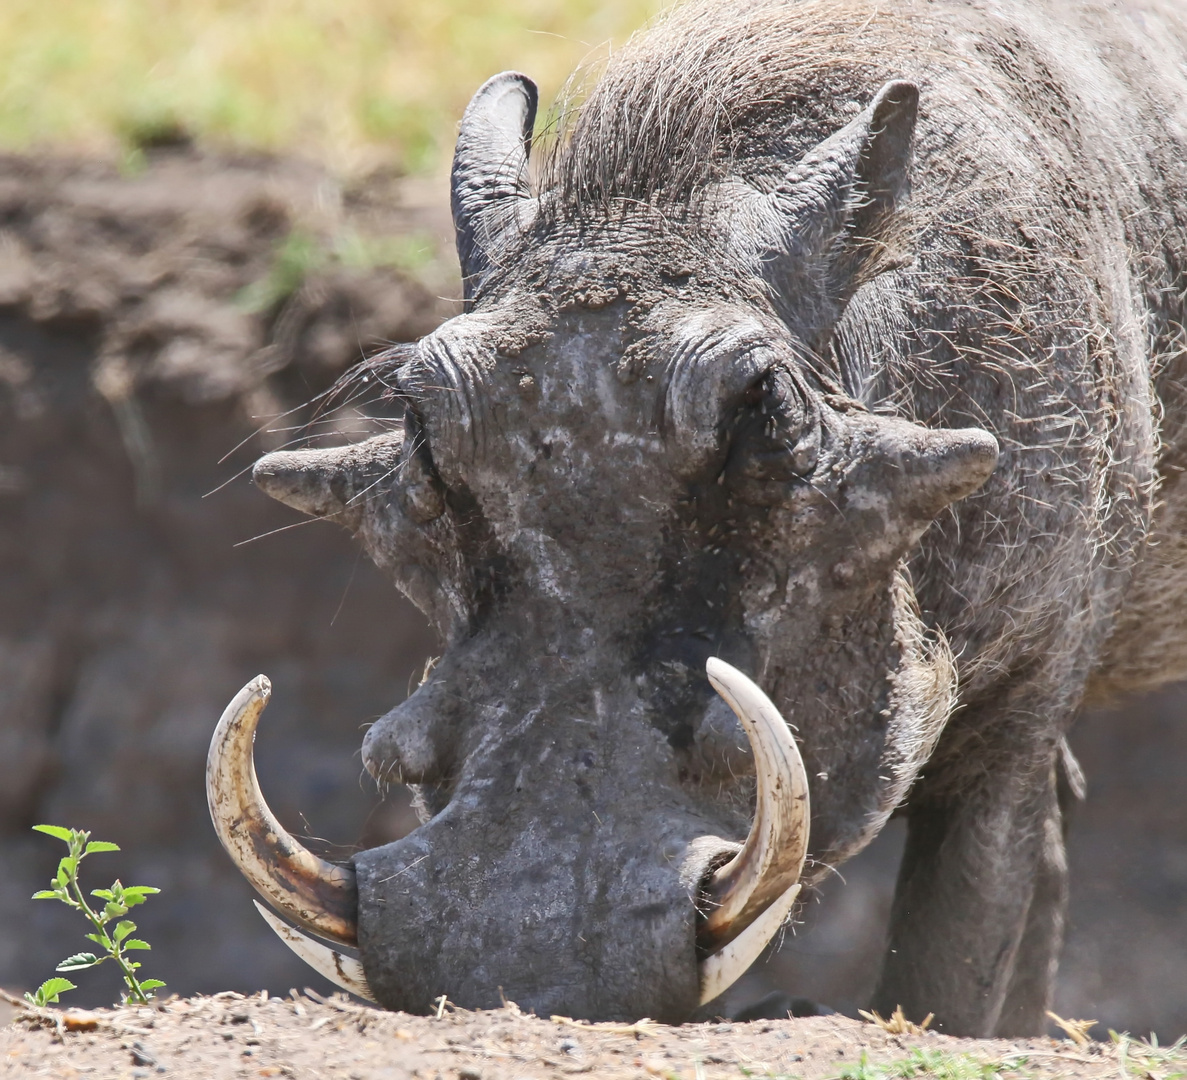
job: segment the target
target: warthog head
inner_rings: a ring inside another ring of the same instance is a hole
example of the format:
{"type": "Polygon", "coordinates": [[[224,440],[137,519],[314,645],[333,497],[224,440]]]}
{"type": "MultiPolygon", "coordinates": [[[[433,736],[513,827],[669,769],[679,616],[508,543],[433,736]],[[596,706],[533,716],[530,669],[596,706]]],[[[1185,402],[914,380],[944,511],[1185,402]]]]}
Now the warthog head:
{"type": "Polygon", "coordinates": [[[375,778],[419,785],[425,823],[408,837],[333,867],[305,852],[272,818],[255,787],[249,740],[267,693],[266,679],[250,684],[229,708],[211,749],[211,804],[223,840],[261,894],[303,928],[359,949],[361,965],[323,949],[339,980],[391,1007],[425,1012],[441,994],[466,1007],[498,1006],[502,994],[526,1008],[595,1019],[683,1019],[740,974],[788,915],[796,889],[867,843],[907,791],[952,707],[955,676],[942,636],[924,629],[902,560],[941,510],[979,487],[995,466],[996,442],[982,430],[931,430],[869,411],[844,392],[819,359],[853,292],[874,272],[905,189],[917,95],[910,83],[890,83],[851,124],[762,184],[724,173],[667,203],[582,196],[579,169],[532,192],[527,169],[537,92],[523,75],[501,74],[478,91],[462,122],[453,171],[453,205],[467,310],[414,346],[395,348],[368,367],[406,407],[403,429],[346,448],[269,453],[255,467],[256,484],[291,507],[344,524],[431,621],[447,648],[423,686],[367,731],[362,758],[375,778]],[[809,854],[806,777],[813,777],[809,854]],[[738,669],[751,672],[786,718],[738,669]]]}

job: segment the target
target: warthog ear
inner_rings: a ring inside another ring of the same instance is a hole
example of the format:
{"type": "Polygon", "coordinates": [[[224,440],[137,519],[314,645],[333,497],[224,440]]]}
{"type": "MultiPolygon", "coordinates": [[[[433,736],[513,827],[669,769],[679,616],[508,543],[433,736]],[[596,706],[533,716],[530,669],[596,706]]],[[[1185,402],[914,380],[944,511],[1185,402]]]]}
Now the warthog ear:
{"type": "Polygon", "coordinates": [[[782,316],[808,343],[821,348],[852,295],[862,283],[896,264],[895,242],[900,210],[909,193],[909,172],[919,93],[913,82],[895,81],[885,84],[858,117],[792,165],[774,187],[763,192],[734,180],[723,186],[723,208],[732,245],[771,286],[782,316]]]}
{"type": "Polygon", "coordinates": [[[471,299],[484,275],[496,259],[501,239],[508,229],[529,222],[535,211],[527,172],[538,99],[537,85],[525,75],[506,71],[488,80],[477,92],[462,117],[451,174],[451,205],[466,300],[471,299]]]}

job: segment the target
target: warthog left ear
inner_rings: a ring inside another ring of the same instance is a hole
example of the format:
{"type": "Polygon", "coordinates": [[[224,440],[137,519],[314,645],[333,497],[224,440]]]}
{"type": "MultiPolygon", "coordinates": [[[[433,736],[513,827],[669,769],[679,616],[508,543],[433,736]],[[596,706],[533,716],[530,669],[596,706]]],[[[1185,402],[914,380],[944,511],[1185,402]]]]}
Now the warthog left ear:
{"type": "Polygon", "coordinates": [[[477,92],[462,117],[451,174],[451,204],[466,301],[472,298],[483,276],[495,261],[503,237],[509,229],[528,223],[534,214],[535,202],[530,193],[528,164],[539,95],[535,83],[525,75],[506,71],[489,79],[477,92]]]}
{"type": "Polygon", "coordinates": [[[761,191],[739,180],[727,181],[719,191],[729,244],[770,284],[782,316],[803,339],[818,347],[823,345],[851,296],[865,281],[897,264],[896,235],[899,230],[899,210],[909,194],[909,172],[919,96],[918,87],[904,80],[885,84],[859,116],[792,165],[773,190],[761,191]]]}

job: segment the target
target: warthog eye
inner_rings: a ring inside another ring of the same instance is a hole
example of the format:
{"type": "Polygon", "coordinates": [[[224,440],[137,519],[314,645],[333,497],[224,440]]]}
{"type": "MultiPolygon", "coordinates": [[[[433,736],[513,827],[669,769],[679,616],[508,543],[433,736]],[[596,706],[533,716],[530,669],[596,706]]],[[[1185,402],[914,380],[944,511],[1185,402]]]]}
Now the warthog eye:
{"type": "Polygon", "coordinates": [[[414,407],[410,406],[405,410],[404,429],[405,433],[403,470],[401,478],[405,509],[411,518],[421,524],[426,524],[442,515],[446,510],[445,489],[436,469],[423,422],[414,407]]]}
{"type": "Polygon", "coordinates": [[[746,407],[753,408],[761,406],[769,392],[768,384],[770,379],[769,372],[746,389],[743,398],[743,402],[746,407]]]}
{"type": "MultiPolygon", "coordinates": [[[[780,367],[771,369],[750,384],[742,393],[732,431],[732,445],[727,471],[735,481],[744,485],[756,481],[761,487],[773,483],[786,483],[807,476],[815,466],[819,451],[819,423],[814,401],[787,369],[780,367]]],[[[759,501],[768,502],[772,492],[761,492],[759,501]]]]}

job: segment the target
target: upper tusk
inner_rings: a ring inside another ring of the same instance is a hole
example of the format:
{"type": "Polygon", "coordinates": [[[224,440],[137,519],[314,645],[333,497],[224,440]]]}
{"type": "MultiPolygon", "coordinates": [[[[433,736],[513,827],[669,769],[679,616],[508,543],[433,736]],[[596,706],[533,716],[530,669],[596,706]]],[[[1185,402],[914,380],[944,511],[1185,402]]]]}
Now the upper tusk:
{"type": "Polygon", "coordinates": [[[354,869],[334,865],[310,853],[278,823],[259,791],[252,751],[256,726],[270,696],[271,682],[262,674],[247,684],[226,708],[212,737],[207,764],[207,794],[212,821],[222,844],[245,877],[265,899],[285,915],[328,940],[352,946],[357,942],[357,889],[354,869]]]}
{"type": "MultiPolygon", "coordinates": [[[[807,851],[810,813],[806,770],[789,728],[772,702],[756,684],[734,667],[714,657],[705,664],[709,680],[737,716],[749,737],[754,757],[757,782],[756,810],[752,827],[741,851],[710,876],[706,891],[709,905],[697,939],[704,950],[714,952],[737,936],[798,882],[807,851]]],[[[767,938],[779,928],[776,922],[767,938]]]]}
{"type": "Polygon", "coordinates": [[[260,914],[281,940],[301,959],[334,984],[368,1001],[375,1001],[359,961],[330,948],[288,925],[257,901],[253,901],[260,914]]]}

